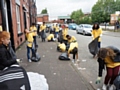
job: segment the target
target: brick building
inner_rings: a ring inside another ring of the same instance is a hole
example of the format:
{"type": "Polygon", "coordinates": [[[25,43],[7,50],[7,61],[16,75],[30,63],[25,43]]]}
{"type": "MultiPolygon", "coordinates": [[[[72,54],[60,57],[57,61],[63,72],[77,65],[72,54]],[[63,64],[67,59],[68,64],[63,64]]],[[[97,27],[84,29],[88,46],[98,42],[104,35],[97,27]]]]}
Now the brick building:
{"type": "Polygon", "coordinates": [[[37,22],[40,23],[45,22],[49,22],[49,15],[47,14],[37,14],[37,22]]]}
{"type": "Polygon", "coordinates": [[[2,29],[10,32],[11,34],[11,43],[14,50],[18,48],[25,40],[25,36],[24,31],[25,29],[29,29],[30,26],[32,22],[34,22],[36,21],[32,19],[36,19],[35,14],[33,18],[32,14],[33,16],[33,13],[36,13],[36,9],[35,2],[34,0],[0,0],[0,26],[2,26],[2,29]],[[30,6],[31,7],[34,6],[32,10],[31,10],[30,6]]]}

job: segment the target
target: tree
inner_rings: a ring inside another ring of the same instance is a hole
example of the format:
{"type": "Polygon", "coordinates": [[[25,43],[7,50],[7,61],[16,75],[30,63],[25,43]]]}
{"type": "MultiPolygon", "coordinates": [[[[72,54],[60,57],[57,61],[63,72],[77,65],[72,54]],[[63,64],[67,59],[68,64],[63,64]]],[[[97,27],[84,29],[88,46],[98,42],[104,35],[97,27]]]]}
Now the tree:
{"type": "Polygon", "coordinates": [[[47,14],[48,13],[46,8],[42,10],[41,13],[42,14],[47,14]]]}
{"type": "Polygon", "coordinates": [[[82,16],[84,15],[81,9],[75,11],[73,11],[71,15],[71,19],[73,19],[78,25],[80,22],[80,17],[84,17],[82,16]]]}

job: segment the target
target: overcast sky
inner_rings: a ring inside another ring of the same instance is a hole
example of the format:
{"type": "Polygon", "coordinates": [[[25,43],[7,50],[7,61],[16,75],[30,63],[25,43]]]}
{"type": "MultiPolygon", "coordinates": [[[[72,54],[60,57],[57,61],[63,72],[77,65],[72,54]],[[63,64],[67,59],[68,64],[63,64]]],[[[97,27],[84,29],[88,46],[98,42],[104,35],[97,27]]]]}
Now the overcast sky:
{"type": "Polygon", "coordinates": [[[63,16],[70,15],[72,12],[73,11],[80,9],[82,9],[82,10],[84,13],[91,12],[92,6],[99,0],[36,0],[37,9],[37,13],[40,14],[42,10],[43,9],[47,8],[50,19],[51,20],[55,19],[59,16],[63,16]]]}

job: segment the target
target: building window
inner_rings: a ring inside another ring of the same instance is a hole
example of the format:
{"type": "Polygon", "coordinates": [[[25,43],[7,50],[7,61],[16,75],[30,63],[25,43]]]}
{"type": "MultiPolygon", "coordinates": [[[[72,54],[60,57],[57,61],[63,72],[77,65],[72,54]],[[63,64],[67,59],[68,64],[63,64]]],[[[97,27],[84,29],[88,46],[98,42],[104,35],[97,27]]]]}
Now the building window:
{"type": "Polygon", "coordinates": [[[16,5],[16,12],[17,24],[17,30],[19,35],[21,32],[21,30],[20,25],[21,27],[20,22],[20,9],[19,5],[16,5]]]}

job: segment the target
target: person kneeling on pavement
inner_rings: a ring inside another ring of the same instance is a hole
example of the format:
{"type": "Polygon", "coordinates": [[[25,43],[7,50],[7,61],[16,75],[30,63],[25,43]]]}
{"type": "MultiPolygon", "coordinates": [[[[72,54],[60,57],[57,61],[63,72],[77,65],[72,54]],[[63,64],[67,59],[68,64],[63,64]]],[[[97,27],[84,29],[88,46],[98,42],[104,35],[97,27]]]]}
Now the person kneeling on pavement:
{"type": "Polygon", "coordinates": [[[58,44],[57,49],[57,51],[64,52],[66,51],[66,46],[62,41],[58,44]]]}
{"type": "Polygon", "coordinates": [[[104,82],[102,89],[103,90],[116,90],[113,88],[115,88],[113,84],[113,82],[117,76],[120,68],[120,62],[116,62],[114,61],[117,54],[116,50],[113,49],[115,48],[106,47],[108,48],[100,48],[100,49],[97,56],[98,56],[98,63],[99,67],[98,71],[99,69],[98,77],[96,81],[96,85],[98,83],[100,83],[102,75],[102,74],[103,69],[105,69],[104,64],[106,67],[106,74],[104,82]],[[108,88],[110,89],[107,89],[108,88]]]}
{"type": "Polygon", "coordinates": [[[54,41],[54,36],[53,32],[49,32],[51,33],[47,36],[47,41],[49,42],[54,41]]]}
{"type": "Polygon", "coordinates": [[[66,36],[68,43],[75,42],[77,41],[75,37],[74,36],[66,35],[66,36]]]}
{"type": "Polygon", "coordinates": [[[73,54],[73,58],[72,62],[75,63],[77,63],[78,60],[79,62],[78,57],[78,43],[76,42],[72,42],[71,41],[70,46],[67,52],[68,54],[69,59],[70,58],[70,54],[73,54]]]}

